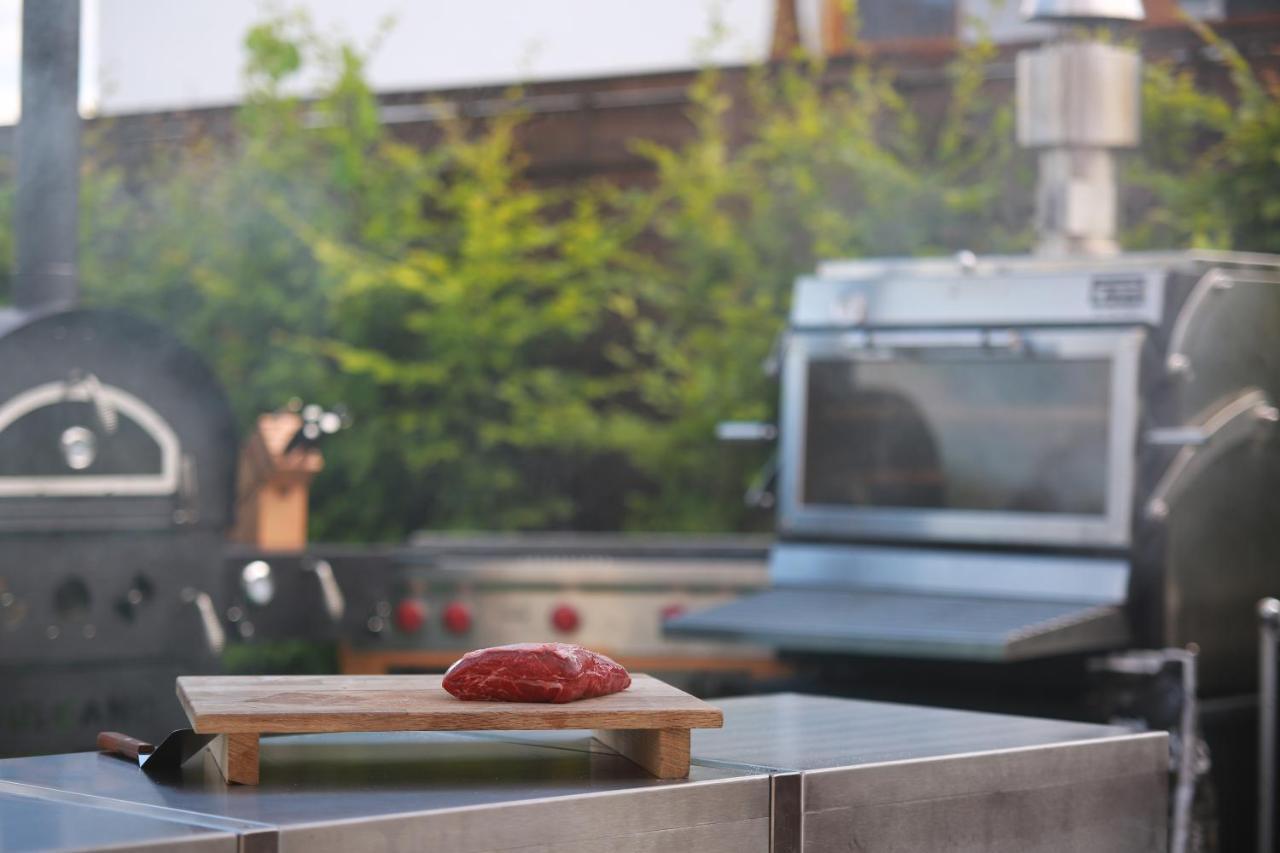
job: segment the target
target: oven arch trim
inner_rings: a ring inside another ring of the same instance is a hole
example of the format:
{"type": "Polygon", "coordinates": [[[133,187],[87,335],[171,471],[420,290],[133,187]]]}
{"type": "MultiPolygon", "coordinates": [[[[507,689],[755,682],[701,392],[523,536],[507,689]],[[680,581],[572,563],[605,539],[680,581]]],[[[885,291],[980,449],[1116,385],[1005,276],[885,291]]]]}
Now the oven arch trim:
{"type": "Polygon", "coordinates": [[[15,396],[0,407],[0,434],[20,418],[39,409],[67,401],[92,402],[95,394],[138,425],[155,441],[161,452],[161,470],[159,474],[133,475],[62,475],[31,477],[0,476],[0,497],[40,497],[159,496],[175,494],[179,491],[181,446],[176,433],[163,417],[139,398],[115,386],[100,384],[91,392],[83,382],[54,381],[33,387],[15,396]]]}

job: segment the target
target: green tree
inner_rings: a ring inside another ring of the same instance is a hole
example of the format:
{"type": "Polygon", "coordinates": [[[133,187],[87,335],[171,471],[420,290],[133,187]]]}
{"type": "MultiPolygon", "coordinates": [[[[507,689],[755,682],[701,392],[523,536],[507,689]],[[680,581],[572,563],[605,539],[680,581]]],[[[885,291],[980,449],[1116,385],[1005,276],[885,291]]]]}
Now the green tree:
{"type": "Polygon", "coordinates": [[[1025,211],[1004,202],[1010,174],[1030,176],[1013,142],[1009,107],[990,103],[981,88],[983,66],[991,57],[991,45],[980,43],[963,50],[948,70],[953,95],[943,123],[937,128],[924,128],[887,73],[861,60],[835,79],[824,64],[802,55],[778,67],[753,70],[746,94],[747,139],[730,140],[726,119],[735,106],[716,71],[704,72],[691,90],[696,138],[679,149],[637,143],[658,169],[658,186],[635,200],[661,242],[659,271],[643,290],[648,312],[634,325],[638,357],[646,364],[635,387],[661,426],[636,437],[631,458],[658,488],[635,496],[630,523],[650,528],[725,529],[751,523],[740,500],[752,470],[764,462],[763,453],[717,449],[712,438],[716,421],[728,419],[773,419],[777,389],[761,370],[781,330],[795,276],[811,270],[820,258],[949,252],[958,247],[987,251],[1021,248],[1029,242],[1025,211]]]}
{"type": "Polygon", "coordinates": [[[1166,63],[1147,63],[1144,72],[1143,101],[1143,144],[1139,155],[1126,158],[1125,183],[1141,190],[1126,244],[1139,248],[1191,247],[1280,252],[1280,100],[1280,80],[1265,81],[1250,63],[1230,44],[1198,21],[1188,21],[1227,68],[1233,94],[1228,98],[1205,88],[1192,72],[1166,63]]]}
{"type": "MultiPolygon", "coordinates": [[[[383,124],[364,72],[370,49],[317,37],[301,16],[287,14],[254,27],[247,36],[247,99],[237,115],[234,145],[208,141],[126,172],[103,127],[88,133],[82,185],[81,267],[87,301],[149,315],[204,353],[226,385],[243,424],[294,396],[350,408],[356,424],[326,445],[327,468],[313,491],[313,536],[328,539],[397,539],[417,528],[529,529],[554,527],[713,530],[768,525],[769,514],[745,510],[740,497],[765,452],[716,446],[716,421],[773,418],[778,386],[761,370],[784,323],[793,280],[823,258],[1027,250],[1033,160],[1014,146],[1010,104],[992,99],[983,77],[994,50],[985,42],[965,47],[949,67],[946,110],[940,122],[925,123],[890,72],[863,56],[831,66],[804,56],[750,71],[743,86],[710,69],[691,87],[691,141],[673,148],[636,140],[657,176],[652,187],[626,190],[592,183],[552,191],[527,182],[517,136],[524,123],[517,96],[504,114],[479,122],[453,118],[441,102],[438,138],[428,146],[408,145],[383,124]],[[311,98],[295,95],[303,78],[320,80],[311,98]]],[[[1132,245],[1280,249],[1280,95],[1226,45],[1205,31],[1232,72],[1234,98],[1207,93],[1187,74],[1160,65],[1148,69],[1144,88],[1146,137],[1142,154],[1127,159],[1132,245]]],[[[10,266],[9,226],[0,222],[0,265],[10,266]]],[[[11,218],[11,188],[0,184],[0,217],[11,218]]]]}

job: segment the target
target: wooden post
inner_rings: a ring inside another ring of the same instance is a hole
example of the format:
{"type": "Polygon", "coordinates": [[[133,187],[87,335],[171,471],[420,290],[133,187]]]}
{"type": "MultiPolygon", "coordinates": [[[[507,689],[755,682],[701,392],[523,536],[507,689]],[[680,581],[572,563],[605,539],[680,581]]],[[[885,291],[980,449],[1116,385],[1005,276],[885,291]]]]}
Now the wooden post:
{"type": "Polygon", "coordinates": [[[594,737],[655,776],[664,779],[676,779],[685,778],[690,774],[690,729],[630,729],[626,730],[596,730],[594,737]]]}
{"type": "Polygon", "coordinates": [[[248,733],[218,735],[208,746],[217,766],[226,782],[256,786],[259,782],[259,734],[248,733]]]}
{"type": "Polygon", "coordinates": [[[243,446],[239,461],[236,524],[231,536],[234,541],[274,550],[299,550],[306,547],[307,535],[309,487],[313,478],[323,467],[323,459],[318,449],[299,446],[286,451],[290,441],[303,425],[303,419],[293,411],[260,415],[255,429],[243,446]]]}
{"type": "Polygon", "coordinates": [[[775,11],[772,32],[770,55],[771,59],[787,59],[800,44],[796,0],[775,0],[775,11]]]}

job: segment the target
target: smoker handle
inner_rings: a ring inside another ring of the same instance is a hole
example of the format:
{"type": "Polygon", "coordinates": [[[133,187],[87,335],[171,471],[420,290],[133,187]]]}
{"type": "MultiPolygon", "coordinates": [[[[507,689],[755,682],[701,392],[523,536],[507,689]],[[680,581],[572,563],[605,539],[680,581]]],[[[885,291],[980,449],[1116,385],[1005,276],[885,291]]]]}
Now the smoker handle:
{"type": "Polygon", "coordinates": [[[1277,694],[1277,643],[1280,638],[1280,601],[1274,598],[1265,598],[1258,603],[1259,629],[1259,721],[1258,852],[1271,853],[1274,849],[1274,827],[1276,804],[1276,769],[1277,703],[1280,698],[1277,694]]]}
{"type": "Polygon", "coordinates": [[[1171,375],[1191,376],[1192,368],[1189,356],[1186,351],[1187,340],[1193,321],[1203,308],[1211,296],[1231,289],[1233,282],[1223,271],[1217,268],[1211,268],[1196,283],[1175,319],[1171,329],[1166,368],[1171,375]]]}
{"type": "MultiPolygon", "coordinates": [[[[1179,443],[1184,445],[1162,475],[1146,505],[1145,511],[1148,518],[1158,520],[1166,517],[1172,504],[1206,467],[1228,450],[1254,435],[1254,427],[1261,422],[1274,423],[1280,420],[1280,413],[1260,390],[1250,389],[1221,406],[1197,425],[1164,432],[1179,433],[1184,437],[1179,443]]],[[[1148,442],[1152,444],[1170,444],[1158,429],[1148,433],[1148,442]]]]}
{"type": "Polygon", "coordinates": [[[776,440],[778,435],[777,425],[761,422],[737,421],[726,421],[716,424],[716,437],[719,441],[741,443],[764,443],[776,440]]]}
{"type": "Polygon", "coordinates": [[[127,758],[137,760],[154,752],[156,747],[149,743],[119,732],[104,731],[97,734],[97,745],[99,749],[127,758]]]}
{"type": "Polygon", "coordinates": [[[314,574],[320,587],[322,598],[326,612],[332,622],[340,622],[345,612],[345,599],[329,562],[322,559],[316,559],[306,566],[306,570],[314,574]]]}

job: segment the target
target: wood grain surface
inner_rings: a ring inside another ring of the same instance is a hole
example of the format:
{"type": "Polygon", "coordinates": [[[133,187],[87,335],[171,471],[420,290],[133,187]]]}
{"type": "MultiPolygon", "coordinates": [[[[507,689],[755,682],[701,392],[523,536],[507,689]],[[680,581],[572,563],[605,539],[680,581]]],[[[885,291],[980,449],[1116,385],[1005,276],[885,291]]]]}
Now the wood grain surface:
{"type": "MultiPolygon", "coordinates": [[[[754,678],[777,678],[794,674],[794,668],[767,656],[722,657],[718,656],[694,657],[683,655],[632,655],[597,647],[593,650],[605,654],[632,672],[713,672],[744,673],[754,678]]],[[[397,671],[426,673],[445,670],[465,653],[467,649],[439,650],[403,649],[393,650],[357,650],[344,643],[338,646],[339,671],[352,675],[388,674],[397,671]]]]}
{"type": "Polygon", "coordinates": [[[593,733],[595,738],[629,759],[658,778],[667,779],[688,777],[690,764],[691,735],[689,729],[660,729],[656,730],[598,730],[593,733]]]}
{"type": "Polygon", "coordinates": [[[186,676],[177,680],[177,694],[196,733],[235,734],[378,731],[596,729],[677,729],[722,727],[722,711],[659,680],[642,674],[633,676],[629,689],[608,696],[562,704],[461,701],[442,690],[440,675],[328,676],[186,676]]]}
{"type": "Polygon", "coordinates": [[[257,734],[228,734],[217,737],[210,744],[209,749],[225,781],[229,783],[255,785],[259,784],[259,748],[260,740],[257,734]]]}

